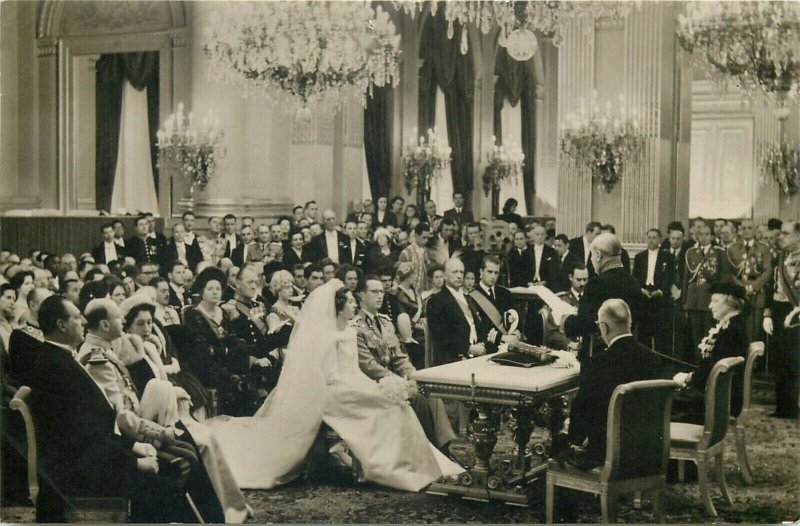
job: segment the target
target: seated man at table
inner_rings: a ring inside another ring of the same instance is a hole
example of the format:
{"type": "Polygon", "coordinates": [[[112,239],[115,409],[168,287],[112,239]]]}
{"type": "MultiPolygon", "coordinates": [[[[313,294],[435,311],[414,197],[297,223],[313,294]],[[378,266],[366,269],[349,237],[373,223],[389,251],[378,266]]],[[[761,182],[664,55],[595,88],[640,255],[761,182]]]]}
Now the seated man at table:
{"type": "Polygon", "coordinates": [[[605,351],[583,362],[578,393],[572,404],[569,418],[567,440],[570,447],[566,448],[561,434],[561,440],[554,440],[554,455],[561,462],[566,461],[581,469],[589,469],[604,464],[606,449],[608,407],[613,392],[618,385],[635,381],[661,378],[661,363],[658,356],[650,349],[638,343],[631,333],[631,313],[627,303],[620,299],[608,299],[599,307],[597,324],[603,340],[608,346],[605,351]],[[557,441],[561,443],[561,447],[556,446],[557,441]]]}
{"type": "Polygon", "coordinates": [[[514,301],[509,290],[497,284],[501,264],[499,258],[493,254],[483,257],[480,270],[480,280],[475,288],[469,295],[475,302],[481,316],[481,325],[479,329],[479,334],[486,334],[487,347],[491,350],[496,350],[498,345],[502,342],[514,340],[519,340],[519,332],[514,328],[512,334],[507,331],[517,325],[513,322],[518,320],[518,314],[513,308],[514,301]]]}
{"type": "Polygon", "coordinates": [[[464,265],[457,257],[446,260],[444,267],[445,279],[445,287],[429,298],[426,308],[426,316],[434,349],[432,359],[433,365],[440,365],[457,361],[465,357],[472,357],[486,354],[487,348],[485,338],[481,340],[479,330],[481,326],[481,313],[473,299],[465,295],[461,290],[464,277],[464,265]]]}
{"type": "MultiPolygon", "coordinates": [[[[357,332],[357,341],[360,369],[371,379],[378,381],[387,376],[395,375],[408,379],[416,370],[398,337],[391,319],[379,311],[385,296],[385,291],[380,278],[375,275],[368,275],[364,280],[359,293],[361,308],[352,323],[357,332]]],[[[416,388],[416,382],[409,381],[409,397],[413,408],[429,440],[449,457],[449,444],[455,437],[442,400],[437,398],[430,399],[420,395],[416,388]]]]}

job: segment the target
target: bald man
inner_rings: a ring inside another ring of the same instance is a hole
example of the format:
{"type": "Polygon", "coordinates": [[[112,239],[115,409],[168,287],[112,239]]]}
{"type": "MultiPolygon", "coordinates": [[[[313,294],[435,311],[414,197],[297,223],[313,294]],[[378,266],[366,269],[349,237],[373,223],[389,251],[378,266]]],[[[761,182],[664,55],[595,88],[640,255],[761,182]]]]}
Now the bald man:
{"type": "Polygon", "coordinates": [[[439,365],[460,360],[463,357],[481,356],[487,352],[486,336],[480,333],[481,327],[491,325],[481,323],[481,312],[472,299],[461,291],[464,275],[464,265],[457,257],[446,260],[444,268],[445,286],[440,291],[429,298],[426,308],[426,315],[435,352],[432,357],[433,365],[439,365]]]}
{"type": "Polygon", "coordinates": [[[605,351],[582,363],[581,377],[578,393],[571,406],[568,434],[569,444],[578,447],[563,452],[561,458],[582,469],[589,469],[604,464],[606,448],[608,406],[613,392],[618,385],[636,381],[654,379],[662,376],[662,364],[658,356],[647,347],[638,343],[632,333],[631,311],[625,301],[616,298],[604,300],[597,313],[597,323],[602,340],[608,346],[605,351]],[[581,449],[583,442],[587,441],[586,447],[581,449]]]}
{"type": "Polygon", "coordinates": [[[309,245],[312,254],[313,262],[318,262],[324,258],[328,258],[338,264],[345,261],[345,254],[350,248],[350,243],[348,237],[344,234],[336,229],[337,225],[335,212],[329,209],[324,211],[322,215],[323,221],[323,232],[312,239],[309,245]]]}
{"type": "Polygon", "coordinates": [[[608,299],[616,298],[624,300],[631,310],[634,329],[643,308],[644,297],[638,282],[623,267],[621,259],[622,246],[615,234],[603,233],[594,238],[590,245],[591,262],[598,275],[589,281],[579,303],[577,314],[563,318],[560,325],[565,335],[570,338],[583,337],[583,343],[578,356],[582,362],[605,347],[595,322],[601,305],[608,299]]]}

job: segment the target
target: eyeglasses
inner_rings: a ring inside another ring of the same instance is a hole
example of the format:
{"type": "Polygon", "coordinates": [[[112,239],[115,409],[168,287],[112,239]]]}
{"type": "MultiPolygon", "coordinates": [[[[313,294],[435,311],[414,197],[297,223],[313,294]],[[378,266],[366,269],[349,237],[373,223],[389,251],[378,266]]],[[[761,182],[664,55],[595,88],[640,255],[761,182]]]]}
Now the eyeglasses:
{"type": "Polygon", "coordinates": [[[600,320],[598,320],[594,322],[597,327],[600,328],[601,328],[601,324],[603,325],[607,325],[606,323],[600,320]]]}

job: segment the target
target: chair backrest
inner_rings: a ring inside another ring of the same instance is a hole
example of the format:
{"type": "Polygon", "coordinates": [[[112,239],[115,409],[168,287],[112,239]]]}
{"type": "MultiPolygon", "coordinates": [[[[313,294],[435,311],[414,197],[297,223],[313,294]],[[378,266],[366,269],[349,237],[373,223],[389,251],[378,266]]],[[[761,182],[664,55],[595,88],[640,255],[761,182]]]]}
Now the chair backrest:
{"type": "Polygon", "coordinates": [[[743,397],[742,412],[749,410],[751,403],[751,388],[754,366],[756,359],[765,354],[765,342],[757,341],[750,344],[748,350],[745,365],[743,388],[743,397]]]}
{"type": "Polygon", "coordinates": [[[605,464],[601,472],[601,481],[621,480],[655,476],[666,476],[670,439],[670,422],[672,399],[680,384],[670,380],[646,380],[628,383],[617,386],[612,395],[609,405],[607,425],[607,444],[605,464]]]}
{"type": "Polygon", "coordinates": [[[32,413],[30,409],[29,400],[32,392],[30,387],[26,386],[21,386],[17,391],[12,400],[8,403],[10,408],[20,412],[24,421],[26,430],[27,455],[28,475],[28,482],[30,499],[35,505],[39,491],[37,472],[37,448],[34,421],[32,413]]]}
{"type": "Polygon", "coordinates": [[[428,368],[432,366],[434,353],[433,348],[433,340],[431,336],[430,330],[427,318],[422,318],[422,322],[424,334],[424,367],[428,368]]]}
{"type": "Polygon", "coordinates": [[[724,439],[727,433],[730,416],[732,382],[734,370],[744,364],[745,359],[741,357],[732,357],[720,360],[715,364],[707,380],[705,396],[705,410],[704,435],[698,447],[700,449],[707,449],[724,439]]]}

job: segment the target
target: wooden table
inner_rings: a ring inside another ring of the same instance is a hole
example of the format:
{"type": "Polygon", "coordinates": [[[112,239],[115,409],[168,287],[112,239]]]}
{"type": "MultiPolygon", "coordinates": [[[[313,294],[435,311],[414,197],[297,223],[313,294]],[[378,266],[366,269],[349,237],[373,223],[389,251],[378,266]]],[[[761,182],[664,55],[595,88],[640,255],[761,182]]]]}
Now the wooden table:
{"type": "Polygon", "coordinates": [[[528,506],[530,502],[530,487],[539,473],[545,471],[549,442],[534,444],[533,453],[527,447],[535,425],[549,428],[552,433],[560,429],[564,419],[567,405],[564,395],[576,389],[578,384],[579,367],[558,368],[548,365],[526,368],[499,365],[489,360],[490,355],[416,371],[411,378],[417,381],[420,391],[427,396],[463,402],[472,412],[470,439],[476,455],[476,464],[456,480],[440,480],[430,486],[427,493],[441,495],[459,495],[466,499],[483,501],[500,500],[513,505],[528,506]],[[500,426],[500,416],[508,412],[514,419],[514,439],[517,445],[517,456],[515,464],[505,463],[505,468],[496,469],[490,466],[500,426]],[[534,462],[534,453],[539,458],[534,462]]]}

